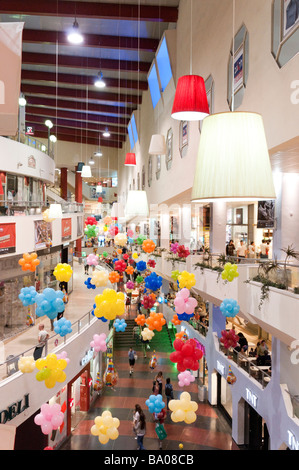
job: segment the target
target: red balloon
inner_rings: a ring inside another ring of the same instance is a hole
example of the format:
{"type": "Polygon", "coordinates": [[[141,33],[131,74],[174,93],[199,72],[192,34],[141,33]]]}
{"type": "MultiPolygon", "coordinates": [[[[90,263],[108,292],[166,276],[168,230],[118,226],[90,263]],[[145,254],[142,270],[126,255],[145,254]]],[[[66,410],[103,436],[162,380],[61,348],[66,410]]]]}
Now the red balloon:
{"type": "Polygon", "coordinates": [[[173,343],[173,348],[174,346],[175,350],[181,350],[185,343],[181,340],[180,339],[176,339],[173,343]]]}

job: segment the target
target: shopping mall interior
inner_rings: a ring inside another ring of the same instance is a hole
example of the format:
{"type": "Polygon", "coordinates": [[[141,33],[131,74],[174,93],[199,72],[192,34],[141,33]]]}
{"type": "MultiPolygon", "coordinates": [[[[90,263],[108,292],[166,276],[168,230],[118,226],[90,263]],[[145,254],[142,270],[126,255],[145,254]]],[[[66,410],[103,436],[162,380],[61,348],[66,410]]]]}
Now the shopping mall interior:
{"type": "Polygon", "coordinates": [[[299,450],[299,261],[299,3],[294,0],[94,0],[20,1],[0,2],[0,55],[5,66],[0,69],[0,450],[99,450],[104,455],[138,455],[138,450],[185,456],[204,450],[299,450]]]}

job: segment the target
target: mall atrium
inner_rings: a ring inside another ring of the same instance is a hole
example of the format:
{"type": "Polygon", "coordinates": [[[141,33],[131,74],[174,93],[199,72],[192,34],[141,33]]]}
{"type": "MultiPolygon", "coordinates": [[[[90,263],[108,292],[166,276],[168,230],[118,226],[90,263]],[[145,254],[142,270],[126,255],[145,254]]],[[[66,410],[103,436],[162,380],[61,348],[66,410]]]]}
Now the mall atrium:
{"type": "Polygon", "coordinates": [[[138,450],[191,456],[200,450],[299,450],[299,88],[299,0],[23,0],[0,1],[0,216],[0,450],[100,450],[104,456],[138,455],[138,450]]]}

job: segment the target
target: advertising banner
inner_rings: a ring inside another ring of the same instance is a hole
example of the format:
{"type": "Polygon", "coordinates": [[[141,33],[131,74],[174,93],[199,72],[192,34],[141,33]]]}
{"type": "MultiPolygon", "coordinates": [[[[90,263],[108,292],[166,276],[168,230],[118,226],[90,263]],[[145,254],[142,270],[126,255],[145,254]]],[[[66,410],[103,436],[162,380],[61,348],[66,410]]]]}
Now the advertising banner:
{"type": "Polygon", "coordinates": [[[0,54],[2,65],[0,68],[0,135],[9,136],[16,136],[18,129],[19,97],[20,96],[21,78],[22,50],[22,36],[24,23],[16,22],[10,23],[0,23],[0,54]]]}
{"type": "Polygon", "coordinates": [[[43,220],[38,220],[40,221],[34,221],[35,244],[35,249],[37,249],[48,248],[52,246],[52,224],[51,222],[47,222],[43,220]]]}
{"type": "Polygon", "coordinates": [[[0,255],[3,254],[14,253],[16,250],[16,234],[15,223],[7,223],[3,224],[0,224],[0,255]]]}
{"type": "Polygon", "coordinates": [[[72,219],[70,218],[66,218],[68,219],[62,219],[62,241],[66,241],[71,239],[72,235],[72,219]]]}

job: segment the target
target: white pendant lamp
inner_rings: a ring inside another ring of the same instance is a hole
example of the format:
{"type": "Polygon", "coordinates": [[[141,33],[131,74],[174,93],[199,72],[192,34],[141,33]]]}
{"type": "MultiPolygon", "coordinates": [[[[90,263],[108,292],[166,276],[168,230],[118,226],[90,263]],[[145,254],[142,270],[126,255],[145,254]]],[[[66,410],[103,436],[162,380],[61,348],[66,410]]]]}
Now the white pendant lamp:
{"type": "Polygon", "coordinates": [[[166,143],[165,136],[160,134],[154,134],[156,135],[152,135],[152,136],[149,149],[149,154],[152,155],[165,155],[166,153],[166,143]]]}
{"type": "Polygon", "coordinates": [[[49,219],[55,219],[62,218],[62,208],[61,204],[53,203],[55,204],[50,204],[50,206],[48,216],[49,219]]]}
{"type": "Polygon", "coordinates": [[[119,219],[124,218],[125,216],[124,208],[122,204],[120,203],[113,203],[113,204],[111,212],[111,217],[119,219]]]}
{"type": "Polygon", "coordinates": [[[216,199],[227,201],[251,201],[272,199],[276,198],[267,144],[261,115],[250,112],[227,112],[211,115],[205,118],[203,122],[191,199],[194,202],[212,202],[216,199]]]}
{"type": "Polygon", "coordinates": [[[125,214],[126,218],[130,219],[136,217],[149,217],[149,210],[146,192],[138,190],[133,190],[128,192],[127,202],[125,209],[125,214]]]}
{"type": "Polygon", "coordinates": [[[92,177],[91,168],[89,165],[84,165],[82,169],[81,176],[83,178],[90,178],[92,177]]]}

